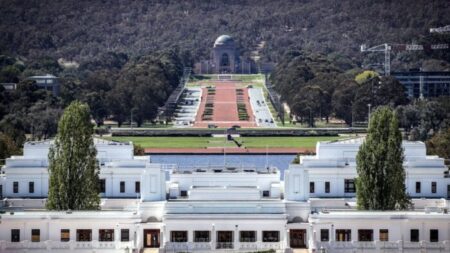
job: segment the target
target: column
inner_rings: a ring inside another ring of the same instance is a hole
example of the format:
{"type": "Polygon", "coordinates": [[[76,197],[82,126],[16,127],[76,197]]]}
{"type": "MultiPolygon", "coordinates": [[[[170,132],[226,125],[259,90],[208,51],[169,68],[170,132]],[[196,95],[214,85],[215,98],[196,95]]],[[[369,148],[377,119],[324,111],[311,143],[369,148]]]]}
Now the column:
{"type": "Polygon", "coordinates": [[[212,224],[211,235],[211,250],[215,250],[216,246],[216,237],[215,224],[212,224]]]}
{"type": "Polygon", "coordinates": [[[119,224],[116,224],[116,226],[114,230],[114,240],[115,248],[118,249],[119,249],[120,245],[120,240],[121,242],[120,235],[120,231],[119,224]]]}
{"type": "Polygon", "coordinates": [[[234,249],[238,250],[240,248],[239,241],[239,232],[238,225],[236,225],[235,228],[233,237],[234,241],[234,249]]]}
{"type": "Polygon", "coordinates": [[[139,224],[135,226],[134,237],[134,244],[135,248],[139,251],[142,248],[141,241],[142,232],[140,228],[140,225],[139,224]]]}
{"type": "Polygon", "coordinates": [[[312,225],[310,225],[309,229],[310,230],[306,232],[310,235],[306,235],[309,237],[309,243],[308,247],[311,249],[316,249],[315,243],[316,237],[315,239],[316,234],[312,225]]]}
{"type": "Polygon", "coordinates": [[[334,242],[336,237],[335,234],[334,224],[331,224],[330,237],[330,242],[334,242]]]}
{"type": "Polygon", "coordinates": [[[166,227],[167,226],[163,225],[161,230],[160,237],[160,247],[161,249],[165,247],[166,243],[168,237],[166,237],[166,227]]]}
{"type": "Polygon", "coordinates": [[[285,239],[286,243],[286,247],[284,248],[290,248],[290,229],[286,229],[286,241],[285,239]]]}

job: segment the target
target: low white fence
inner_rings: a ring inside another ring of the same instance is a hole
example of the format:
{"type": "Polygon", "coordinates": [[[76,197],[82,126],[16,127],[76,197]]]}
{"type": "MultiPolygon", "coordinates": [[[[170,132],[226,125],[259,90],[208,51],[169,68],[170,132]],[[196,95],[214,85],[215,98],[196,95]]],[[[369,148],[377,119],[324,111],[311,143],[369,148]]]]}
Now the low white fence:
{"type": "Polygon", "coordinates": [[[450,239],[445,241],[437,242],[430,242],[424,241],[416,242],[394,241],[371,241],[367,242],[357,241],[340,241],[320,242],[316,242],[316,248],[318,252],[330,253],[345,252],[422,252],[450,252],[450,239]]]}
{"type": "Polygon", "coordinates": [[[49,241],[33,242],[26,240],[20,242],[16,242],[0,241],[0,251],[7,249],[44,249],[48,250],[57,249],[65,249],[69,250],[82,249],[133,249],[133,242],[126,242],[104,241],[70,241],[66,242],[56,241],[49,241]]]}

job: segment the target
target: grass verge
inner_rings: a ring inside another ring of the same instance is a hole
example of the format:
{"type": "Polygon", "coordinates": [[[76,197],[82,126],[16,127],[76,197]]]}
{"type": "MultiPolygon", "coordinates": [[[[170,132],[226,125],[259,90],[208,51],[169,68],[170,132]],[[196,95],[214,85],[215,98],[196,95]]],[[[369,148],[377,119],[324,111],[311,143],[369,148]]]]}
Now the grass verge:
{"type": "MultiPolygon", "coordinates": [[[[106,137],[104,139],[125,142],[130,141],[144,148],[195,148],[218,147],[223,147],[225,140],[224,138],[214,137],[131,137],[106,137]]],[[[252,148],[265,148],[266,146],[269,148],[310,148],[314,147],[318,141],[328,141],[342,139],[342,137],[315,136],[313,137],[244,137],[236,138],[237,141],[243,144],[243,147],[252,148]]],[[[227,147],[231,147],[235,146],[233,142],[229,141],[226,143],[227,147]]]]}

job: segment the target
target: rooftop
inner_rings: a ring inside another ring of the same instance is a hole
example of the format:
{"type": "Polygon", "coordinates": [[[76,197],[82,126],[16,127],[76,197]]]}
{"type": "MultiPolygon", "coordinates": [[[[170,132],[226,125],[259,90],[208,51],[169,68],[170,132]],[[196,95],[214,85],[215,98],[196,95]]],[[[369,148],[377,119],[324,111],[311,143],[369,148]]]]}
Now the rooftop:
{"type": "Polygon", "coordinates": [[[214,47],[219,46],[234,46],[234,41],[232,37],[228,35],[220,35],[216,40],[214,44],[214,47]]]}
{"type": "Polygon", "coordinates": [[[57,77],[51,74],[48,74],[44,75],[40,75],[27,77],[30,79],[36,79],[49,78],[56,79],[57,77]]]}

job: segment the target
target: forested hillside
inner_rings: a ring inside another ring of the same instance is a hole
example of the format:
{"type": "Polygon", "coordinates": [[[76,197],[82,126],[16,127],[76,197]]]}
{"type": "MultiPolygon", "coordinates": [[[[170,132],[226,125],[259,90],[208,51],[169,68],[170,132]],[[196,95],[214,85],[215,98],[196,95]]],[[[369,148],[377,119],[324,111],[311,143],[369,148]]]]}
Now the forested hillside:
{"type": "MultiPolygon", "coordinates": [[[[447,0],[382,0],[378,1],[368,0],[190,0],[183,1],[157,0],[142,1],[112,0],[94,1],[2,0],[0,4],[0,83],[18,83],[16,90],[11,91],[0,88],[0,159],[18,152],[26,137],[34,140],[54,136],[57,121],[64,107],[74,100],[80,100],[90,106],[92,117],[99,127],[106,120],[113,120],[120,124],[132,121],[139,126],[147,121],[154,121],[157,111],[178,83],[184,66],[192,66],[194,62],[208,58],[215,39],[223,33],[233,36],[242,55],[247,58],[257,50],[262,62],[277,63],[271,78],[283,101],[288,103],[301,122],[314,126],[316,119],[340,118],[350,125],[355,121],[365,121],[368,113],[368,102],[374,107],[382,105],[396,106],[403,126],[412,132],[413,139],[425,140],[441,129],[450,125],[448,98],[417,103],[412,103],[406,99],[401,85],[393,78],[365,76],[359,84],[354,77],[362,71],[361,66],[381,60],[381,54],[362,54],[359,50],[362,43],[372,46],[384,43],[450,43],[450,34],[430,34],[428,29],[450,24],[450,6],[447,0]],[[48,73],[58,76],[61,83],[61,96],[56,98],[25,79],[30,76],[48,73]]],[[[392,52],[392,71],[423,67],[427,70],[450,70],[450,50],[416,52],[392,52]]]]}
{"type": "MultiPolygon", "coordinates": [[[[348,0],[285,0],[281,1],[263,0],[171,1],[167,0],[151,1],[73,1],[69,0],[55,1],[43,0],[37,1],[3,0],[1,4],[0,27],[0,45],[1,53],[31,61],[45,57],[60,58],[80,64],[96,59],[106,52],[124,53],[131,57],[142,55],[162,49],[178,47],[181,52],[188,51],[194,60],[207,57],[214,40],[219,35],[225,33],[235,37],[243,54],[248,55],[259,44],[265,41],[262,53],[262,60],[278,62],[288,48],[301,48],[306,51],[326,53],[329,59],[340,61],[343,66],[351,67],[363,63],[364,59],[359,51],[360,44],[365,43],[372,45],[384,43],[409,43],[441,39],[429,36],[429,28],[450,24],[450,8],[447,0],[400,0],[396,1],[348,0]]],[[[426,55],[419,53],[399,53],[392,62],[399,68],[419,67],[417,59],[424,59],[426,55]]],[[[449,54],[428,52],[429,57],[448,59],[449,54]]]]}

